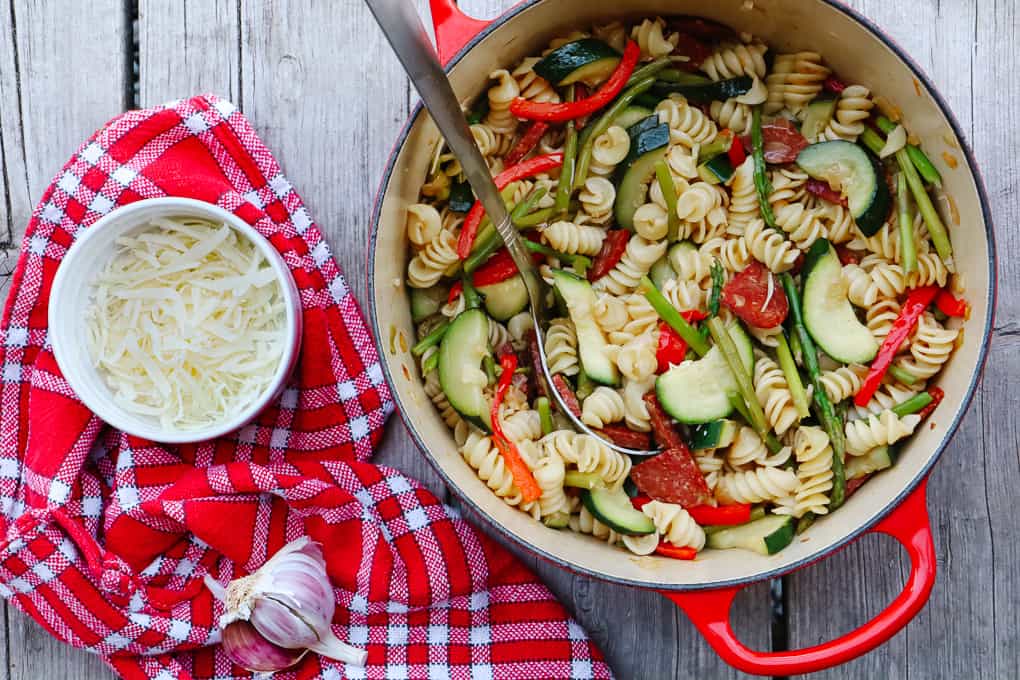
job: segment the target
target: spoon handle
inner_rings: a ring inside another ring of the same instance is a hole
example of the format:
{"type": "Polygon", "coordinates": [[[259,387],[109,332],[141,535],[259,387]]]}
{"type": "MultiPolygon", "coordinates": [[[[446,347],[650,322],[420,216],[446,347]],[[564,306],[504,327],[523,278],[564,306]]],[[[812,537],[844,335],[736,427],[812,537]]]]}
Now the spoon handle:
{"type": "Polygon", "coordinates": [[[525,272],[533,269],[530,257],[510,219],[509,214],[490,173],[489,168],[476,145],[462,110],[417,13],[414,4],[405,0],[364,0],[367,4],[422,99],[424,104],[453,153],[460,162],[469,183],[504,242],[520,271],[525,272]]]}

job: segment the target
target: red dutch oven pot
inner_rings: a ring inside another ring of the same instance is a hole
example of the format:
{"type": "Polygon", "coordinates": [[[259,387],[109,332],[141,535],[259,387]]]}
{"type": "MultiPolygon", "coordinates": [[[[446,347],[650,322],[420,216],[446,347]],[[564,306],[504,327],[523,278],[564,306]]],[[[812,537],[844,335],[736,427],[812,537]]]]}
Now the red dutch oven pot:
{"type": "Polygon", "coordinates": [[[952,114],[929,80],[892,40],[859,14],[832,0],[765,0],[706,3],[687,0],[529,0],[490,22],[467,17],[449,0],[430,0],[438,51],[458,95],[468,102],[486,89],[489,73],[538,52],[549,39],[573,29],[618,18],[679,14],[697,14],[757,35],[779,50],[808,49],[818,51],[844,80],[865,83],[894,103],[940,165],[950,205],[946,221],[956,247],[956,266],[965,278],[973,313],[963,324],[965,341],[938,378],[947,396],[937,411],[904,447],[895,466],[870,480],[834,514],[820,519],[783,552],[767,557],[741,551],[706,551],[691,563],[654,556],[638,558],[590,537],[548,529],[496,498],[459,456],[451,434],[425,394],[409,346],[414,333],[404,280],[408,251],[404,230],[404,208],[415,201],[440,135],[420,107],[412,114],[392,153],[375,204],[369,258],[370,312],[385,373],[409,432],[450,487],[489,526],[517,544],[569,570],[616,583],[657,590],[680,606],[712,647],[728,663],[742,671],[764,675],[792,675],[820,670],[855,658],[882,644],[908,623],[925,604],[935,580],[936,561],[926,504],[926,478],[955,430],[975,390],[989,345],[995,296],[995,248],[988,202],[972,155],[952,114]],[[874,619],[838,639],[805,649],[769,653],[749,649],[736,638],[728,619],[734,595],[749,584],[782,575],[823,558],[867,532],[887,533],[903,545],[911,560],[911,573],[901,594],[874,619]],[[961,161],[953,169],[940,160],[943,150],[961,161]]]}

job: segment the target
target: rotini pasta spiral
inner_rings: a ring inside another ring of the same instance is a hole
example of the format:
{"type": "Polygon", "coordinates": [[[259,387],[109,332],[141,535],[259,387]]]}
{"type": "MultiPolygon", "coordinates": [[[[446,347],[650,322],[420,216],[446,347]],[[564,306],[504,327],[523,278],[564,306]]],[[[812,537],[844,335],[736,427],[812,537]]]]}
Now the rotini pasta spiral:
{"type": "Polygon", "coordinates": [[[665,28],[665,21],[661,18],[651,20],[646,18],[632,29],[631,36],[638,44],[642,57],[656,59],[667,56],[675,49],[679,37],[675,34],[668,37],[664,36],[665,28]]]}
{"type": "Polygon", "coordinates": [[[855,420],[847,422],[845,426],[846,448],[847,454],[856,456],[863,455],[876,447],[891,444],[913,433],[920,420],[919,416],[915,414],[899,417],[890,410],[885,410],[879,414],[870,416],[865,419],[855,420]]]}
{"type": "Polygon", "coordinates": [[[652,332],[659,323],[659,316],[644,295],[636,293],[623,298],[627,315],[627,321],[617,330],[609,331],[608,338],[612,345],[623,345],[634,338],[652,332]]]}
{"type": "Polygon", "coordinates": [[[718,480],[723,473],[724,461],[715,450],[701,450],[695,452],[695,461],[700,471],[704,477],[707,485],[710,491],[714,492],[718,484],[718,480]]]}
{"type": "MultiPolygon", "coordinates": [[[[676,184],[678,178],[689,180],[697,177],[698,173],[697,154],[690,148],[681,144],[675,144],[668,149],[666,157],[667,163],[676,184]]],[[[653,186],[658,184],[653,182],[653,186]]],[[[676,191],[680,192],[679,187],[676,191]]]]}
{"type": "Polygon", "coordinates": [[[475,470],[479,478],[499,497],[512,506],[519,506],[523,499],[513,480],[512,474],[506,466],[503,458],[499,451],[493,444],[491,438],[477,431],[473,431],[468,434],[467,439],[460,449],[460,453],[469,466],[475,470]]]}
{"type": "Polygon", "coordinates": [[[517,119],[510,113],[509,109],[511,102],[521,94],[516,80],[507,69],[500,69],[490,73],[490,79],[498,81],[488,89],[487,94],[489,105],[489,111],[484,120],[485,124],[494,132],[502,134],[512,134],[517,128],[517,119]]]}
{"type": "Polygon", "coordinates": [[[513,146],[513,135],[497,132],[488,125],[483,123],[478,123],[470,126],[470,130],[475,143],[483,157],[488,160],[494,157],[501,157],[507,154],[513,146]]]}
{"type": "Polygon", "coordinates": [[[525,311],[517,314],[510,318],[506,323],[507,330],[511,338],[511,344],[518,350],[523,349],[527,344],[527,336],[528,332],[534,329],[534,324],[533,319],[530,313],[525,311]]]}
{"type": "Polygon", "coordinates": [[[541,59],[537,57],[531,57],[523,60],[511,74],[516,81],[521,97],[528,100],[537,102],[558,103],[560,98],[553,86],[546,80],[534,72],[534,67],[541,59]]]}
{"type": "Polygon", "coordinates": [[[783,333],[783,328],[780,324],[772,328],[762,328],[754,326],[748,324],[746,327],[747,331],[762,345],[766,347],[774,348],[778,346],[778,336],[783,333]]]}
{"type": "Polygon", "coordinates": [[[604,386],[599,386],[583,401],[581,419],[586,425],[595,428],[601,428],[606,425],[624,420],[625,414],[625,408],[622,397],[614,389],[604,386]]]}
{"type": "Polygon", "coordinates": [[[820,214],[825,230],[826,236],[830,242],[836,245],[846,243],[852,239],[855,223],[849,210],[841,205],[828,203],[822,207],[820,214]]]}
{"type": "Polygon", "coordinates": [[[832,72],[822,64],[822,57],[819,53],[805,51],[791,54],[781,54],[776,57],[771,74],[766,79],[769,95],[765,107],[765,113],[775,113],[785,107],[795,112],[799,112],[819,94],[825,79],[832,72]]]}
{"type": "Polygon", "coordinates": [[[668,503],[653,500],[641,507],[641,511],[655,523],[657,531],[666,542],[678,547],[691,547],[698,551],[704,547],[706,538],[705,533],[684,508],[678,504],[668,503]]]}
{"type": "Polygon", "coordinates": [[[770,180],[773,190],[769,197],[769,202],[774,206],[795,202],[802,202],[809,197],[805,187],[809,176],[795,167],[793,168],[781,168],[770,173],[770,180]]]}
{"type": "Polygon", "coordinates": [[[767,501],[777,501],[791,495],[797,487],[798,481],[796,474],[791,470],[778,467],[757,467],[750,470],[727,473],[720,476],[715,492],[716,498],[723,503],[759,503],[767,501]]]}
{"type": "Polygon", "coordinates": [[[646,432],[650,430],[650,415],[647,409],[647,405],[644,400],[644,395],[653,389],[655,382],[653,376],[642,381],[629,379],[625,379],[621,392],[625,409],[624,421],[632,430],[646,432]]]}
{"type": "Polygon", "coordinates": [[[773,360],[763,353],[757,351],[754,372],[754,384],[755,392],[764,411],[767,421],[777,435],[781,436],[800,420],[783,372],[773,360]]]}
{"type": "Polygon", "coordinates": [[[822,139],[833,140],[840,139],[853,142],[857,141],[858,136],[864,132],[866,120],[869,116],[874,104],[870,96],[870,90],[860,85],[849,85],[841,94],[832,118],[821,135],[822,139]]]}
{"type": "Polygon", "coordinates": [[[651,242],[638,235],[634,235],[629,239],[623,256],[614,268],[606,275],[594,282],[593,287],[596,291],[605,291],[615,295],[620,295],[632,291],[638,284],[641,278],[648,273],[654,263],[664,255],[667,245],[665,241],[651,242]]]}
{"type": "Polygon", "coordinates": [[[595,139],[592,149],[592,158],[590,168],[590,172],[595,175],[604,176],[611,174],[617,165],[625,159],[630,149],[630,139],[628,134],[622,127],[613,125],[595,139]]]}
{"type": "Polygon", "coordinates": [[[550,373],[557,373],[570,376],[578,374],[579,368],[576,331],[573,324],[569,319],[559,318],[551,321],[545,333],[545,349],[550,373]]]}
{"type": "Polygon", "coordinates": [[[538,501],[541,514],[544,518],[558,513],[569,514],[571,505],[564,491],[565,465],[563,460],[557,455],[539,457],[534,467],[533,472],[535,480],[541,491],[541,495],[538,501]]]}
{"type": "Polygon", "coordinates": [[[820,376],[820,380],[830,401],[835,404],[855,396],[862,386],[864,377],[867,375],[868,367],[860,364],[851,364],[831,371],[823,371],[820,376]]]}
{"type": "Polygon", "coordinates": [[[518,443],[525,441],[533,441],[539,439],[542,435],[541,421],[538,411],[530,409],[515,411],[506,417],[501,417],[501,425],[505,436],[511,441],[518,443]]]}
{"type": "Polygon", "coordinates": [[[593,536],[595,538],[603,540],[612,545],[620,542],[623,537],[598,520],[582,505],[578,514],[571,516],[569,522],[570,529],[575,532],[593,536]]]}
{"type": "MultiPolygon", "coordinates": [[[[710,277],[713,256],[706,251],[707,244],[703,244],[700,249],[678,247],[671,249],[667,258],[676,275],[677,280],[686,281],[692,281],[700,285],[707,281],[710,277]]],[[[714,242],[722,239],[713,239],[714,242]]]]}
{"type": "Polygon", "coordinates": [[[868,328],[879,343],[883,342],[891,329],[893,324],[900,314],[901,306],[895,298],[887,298],[876,302],[866,308],[866,324],[868,328]]]}
{"type": "Polygon", "coordinates": [[[817,211],[808,209],[801,203],[787,203],[778,206],[775,210],[775,218],[778,225],[800,249],[807,250],[817,239],[825,236],[825,230],[817,211]]]}
{"type": "Polygon", "coordinates": [[[799,252],[792,243],[786,240],[773,230],[766,228],[763,219],[754,219],[748,225],[742,238],[746,243],[751,255],[773,272],[780,273],[791,269],[799,256],[799,252]]]}
{"type": "Polygon", "coordinates": [[[789,514],[797,518],[802,517],[809,512],[819,515],[828,514],[829,493],[833,486],[834,474],[832,470],[833,452],[828,436],[824,430],[815,426],[801,426],[797,431],[794,437],[793,451],[798,463],[796,475],[798,483],[792,502],[776,509],[776,514],[789,514]]]}
{"type": "Polygon", "coordinates": [[[642,381],[653,375],[657,367],[656,351],[657,333],[653,332],[639,335],[631,338],[623,345],[609,345],[606,350],[606,354],[618,367],[623,376],[633,381],[642,381]]]}
{"type": "Polygon", "coordinates": [[[488,339],[489,345],[492,350],[497,351],[505,345],[512,344],[512,337],[506,327],[489,317],[488,332],[488,339]]]}
{"type": "Polygon", "coordinates": [[[883,262],[873,266],[870,271],[866,270],[860,265],[851,263],[843,267],[842,274],[843,283],[847,286],[848,296],[851,302],[859,307],[866,308],[874,304],[881,299],[894,298],[903,293],[906,287],[906,278],[901,267],[897,265],[883,262]]]}
{"type": "Polygon", "coordinates": [[[698,310],[704,305],[705,297],[705,291],[696,282],[673,279],[667,281],[663,286],[661,292],[674,308],[680,311],[698,310]]]}
{"type": "Polygon", "coordinates": [[[569,254],[596,255],[601,248],[605,235],[605,230],[597,226],[579,224],[567,221],[557,221],[545,228],[542,232],[543,237],[550,247],[562,253],[569,254]]]}
{"type": "Polygon", "coordinates": [[[670,130],[670,139],[673,144],[682,144],[689,148],[712,140],[716,135],[718,131],[715,123],[698,108],[690,106],[684,96],[677,94],[673,94],[658,104],[655,110],[659,117],[660,122],[665,122],[670,130]]]}
{"type": "Polygon", "coordinates": [[[760,78],[764,78],[766,73],[765,53],[769,50],[766,45],[760,42],[754,42],[749,44],[735,43],[723,43],[704,61],[700,67],[713,81],[735,78],[743,75],[760,78]]]}
{"type": "Polygon", "coordinates": [[[680,219],[689,222],[698,222],[707,219],[715,224],[725,221],[724,194],[721,189],[706,182],[697,182],[689,186],[677,199],[677,214],[680,219]]]}
{"type": "Polygon", "coordinates": [[[442,219],[439,212],[430,204],[417,203],[411,205],[407,208],[406,225],[407,236],[410,242],[417,246],[425,246],[435,239],[442,228],[442,219]]]}
{"type": "Polygon", "coordinates": [[[603,177],[589,177],[584,183],[579,193],[578,198],[582,209],[594,224],[605,224],[613,218],[613,211],[616,195],[616,191],[612,182],[603,177]]]}
{"type": "Polygon", "coordinates": [[[630,472],[631,464],[630,458],[609,448],[599,439],[583,434],[578,434],[570,430],[557,430],[544,436],[539,443],[546,455],[559,455],[566,463],[574,466],[581,472],[590,472],[599,475],[608,485],[620,485],[630,472]]]}
{"type": "Polygon", "coordinates": [[[898,358],[895,363],[901,369],[920,380],[927,380],[936,374],[948,360],[954,349],[959,330],[945,328],[929,313],[925,313],[919,321],[918,326],[910,341],[910,355],[898,358]]]}
{"type": "Polygon", "coordinates": [[[654,202],[648,202],[637,208],[633,216],[633,224],[635,232],[642,237],[650,241],[658,241],[666,236],[668,229],[668,216],[666,210],[654,202]]]}
{"type": "Polygon", "coordinates": [[[436,237],[414,256],[408,266],[408,285],[417,288],[429,288],[435,285],[450,268],[459,264],[459,258],[456,251],[457,239],[453,232],[441,230],[436,237]]]}
{"type": "Polygon", "coordinates": [[[910,288],[931,285],[944,287],[949,277],[949,272],[944,262],[936,253],[922,253],[917,255],[917,270],[906,277],[910,288]]]}
{"type": "Polygon", "coordinates": [[[703,256],[710,261],[718,259],[726,273],[734,273],[742,271],[750,264],[752,258],[746,242],[743,238],[726,239],[721,237],[716,237],[704,242],[699,249],[703,256]]]}
{"type": "Polygon", "coordinates": [[[754,181],[753,158],[748,157],[735,171],[730,181],[731,196],[728,210],[727,229],[726,234],[733,236],[742,236],[749,222],[759,217],[760,213],[758,197],[754,181]]]}
{"type": "Polygon", "coordinates": [[[462,420],[461,416],[452,406],[449,402],[439,382],[438,371],[432,371],[425,376],[424,387],[424,391],[440,413],[442,419],[447,426],[453,428],[457,426],[462,420]]]}
{"type": "Polygon", "coordinates": [[[758,463],[768,457],[769,453],[764,443],[753,429],[743,425],[738,431],[730,447],[726,449],[725,458],[728,465],[735,469],[740,469],[751,463],[758,463]]]}
{"type": "Polygon", "coordinates": [[[440,313],[445,317],[449,319],[454,318],[464,311],[466,307],[466,301],[463,295],[459,295],[452,300],[447,302],[440,307],[440,313]]]}
{"type": "Polygon", "coordinates": [[[738,135],[750,134],[752,122],[752,107],[733,98],[723,101],[712,101],[709,110],[711,118],[717,123],[719,127],[729,129],[738,135]]]}
{"type": "Polygon", "coordinates": [[[597,297],[593,313],[595,321],[604,332],[616,331],[623,328],[630,320],[625,299],[601,292],[597,297]]]}

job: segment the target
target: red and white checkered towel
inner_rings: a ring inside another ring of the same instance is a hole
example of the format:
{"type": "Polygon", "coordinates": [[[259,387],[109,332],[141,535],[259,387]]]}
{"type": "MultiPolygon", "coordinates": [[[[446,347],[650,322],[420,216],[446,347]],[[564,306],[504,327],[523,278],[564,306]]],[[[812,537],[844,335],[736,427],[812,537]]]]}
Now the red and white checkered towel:
{"type": "Polygon", "coordinates": [[[78,150],[45,193],[30,222],[0,328],[0,593],[64,642],[101,654],[116,671],[129,678],[248,678],[215,645],[221,607],[201,583],[207,572],[223,583],[255,569],[287,542],[305,533],[323,544],[338,605],[334,623],[339,637],[368,650],[368,668],[352,668],[310,656],[280,678],[401,677],[508,678],[609,677],[601,653],[531,572],[411,479],[368,462],[392,406],[374,347],[349,288],[304,205],[244,116],[229,101],[198,97],[115,117],[78,150]],[[78,401],[59,371],[46,342],[48,294],[57,266],[76,235],[119,204],[165,195],[188,196],[216,203],[249,221],[278,248],[295,275],[304,308],[303,357],[288,389],[256,422],[220,440],[180,447],[161,446],[111,430],[78,401]]]}

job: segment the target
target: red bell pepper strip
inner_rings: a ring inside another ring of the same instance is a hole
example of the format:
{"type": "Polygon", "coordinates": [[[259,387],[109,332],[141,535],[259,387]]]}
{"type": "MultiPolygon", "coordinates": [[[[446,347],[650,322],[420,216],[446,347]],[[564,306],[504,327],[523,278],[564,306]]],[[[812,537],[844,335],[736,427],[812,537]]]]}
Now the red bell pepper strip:
{"type": "Polygon", "coordinates": [[[828,202],[846,207],[848,206],[848,199],[839,192],[834,190],[824,181],[813,179],[809,179],[805,185],[805,190],[810,193],[828,202]]]}
{"type": "Polygon", "coordinates": [[[601,249],[594,259],[588,271],[588,281],[593,282],[608,274],[618,263],[624,254],[630,236],[630,232],[621,229],[608,231],[603,241],[601,249]]]}
{"type": "Polygon", "coordinates": [[[932,302],[940,289],[935,286],[924,286],[911,291],[901,309],[900,314],[883,342],[855,399],[855,404],[862,407],[866,406],[879,387],[899,348],[914,330],[920,317],[932,302]]]}
{"type": "MultiPolygon", "coordinates": [[[[686,358],[687,344],[679,334],[665,322],[660,320],[658,326],[659,332],[656,356],[657,362],[657,373],[663,373],[668,370],[671,365],[679,364],[686,358]]],[[[679,313],[687,322],[692,324],[707,317],[706,313],[700,310],[689,310],[679,313]]]]}
{"type": "Polygon", "coordinates": [[[618,65],[607,81],[600,86],[596,92],[589,97],[572,102],[554,103],[532,101],[519,97],[513,100],[509,108],[513,115],[522,119],[558,122],[573,120],[591,114],[607,105],[622,91],[633,72],[640,57],[640,50],[637,43],[630,40],[618,65]]]}
{"type": "Polygon", "coordinates": [[[549,127],[548,123],[541,121],[534,121],[531,125],[504,158],[504,166],[511,166],[516,164],[535,148],[549,127]]]}
{"type": "Polygon", "coordinates": [[[966,300],[956,298],[946,289],[940,290],[935,299],[935,303],[938,309],[948,316],[955,317],[966,318],[969,313],[969,306],[966,300]]]}
{"type": "Polygon", "coordinates": [[[659,545],[655,548],[655,553],[669,558],[681,560],[693,560],[696,558],[698,551],[692,547],[686,546],[681,547],[675,546],[664,541],[660,541],[659,545]]]}
{"type": "Polygon", "coordinates": [[[841,94],[846,89],[847,85],[842,80],[831,74],[823,83],[823,88],[828,92],[835,94],[841,94]]]}
{"type": "Polygon", "coordinates": [[[932,401],[920,411],[919,410],[918,414],[922,421],[927,418],[936,408],[944,398],[945,394],[943,390],[935,385],[926,390],[928,394],[932,397],[932,401]]]}
{"type": "Polygon", "coordinates": [[[700,525],[739,525],[750,521],[751,509],[751,504],[719,505],[718,506],[702,505],[686,508],[693,520],[700,525]]]}
{"type": "Polygon", "coordinates": [[[746,151],[741,143],[731,143],[727,153],[731,164],[734,169],[738,168],[743,164],[747,157],[746,151]]]}
{"type": "Polygon", "coordinates": [[[499,450],[506,464],[510,471],[515,484],[521,493],[524,502],[533,502],[541,496],[541,490],[530,469],[513,442],[504,435],[499,418],[499,408],[511,384],[517,365],[517,356],[511,352],[500,356],[500,364],[503,370],[497,385],[496,393],[493,399],[490,411],[493,433],[493,442],[499,450]]]}
{"type": "MultiPolygon", "coordinates": [[[[518,274],[519,270],[505,247],[492,255],[489,260],[475,271],[472,277],[473,286],[478,287],[491,285],[503,282],[518,274]]],[[[449,291],[447,303],[452,303],[462,292],[463,287],[461,281],[456,281],[449,291]]],[[[535,253],[532,256],[535,261],[541,259],[541,254],[535,253]]]]}
{"type": "MultiPolygon", "coordinates": [[[[559,167],[563,161],[563,155],[561,151],[531,158],[508,168],[494,177],[493,180],[498,189],[502,190],[512,182],[530,177],[559,167]]],[[[480,201],[476,201],[465,218],[457,246],[457,253],[460,259],[466,259],[470,253],[480,224],[486,212],[480,201]]]]}

